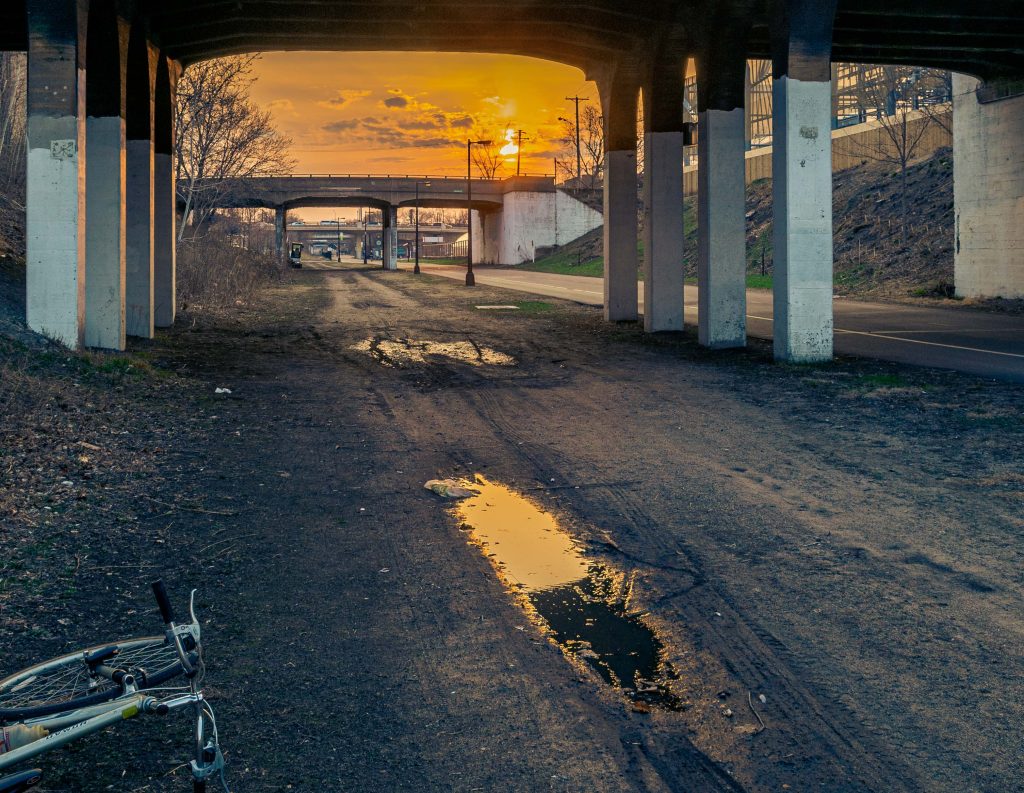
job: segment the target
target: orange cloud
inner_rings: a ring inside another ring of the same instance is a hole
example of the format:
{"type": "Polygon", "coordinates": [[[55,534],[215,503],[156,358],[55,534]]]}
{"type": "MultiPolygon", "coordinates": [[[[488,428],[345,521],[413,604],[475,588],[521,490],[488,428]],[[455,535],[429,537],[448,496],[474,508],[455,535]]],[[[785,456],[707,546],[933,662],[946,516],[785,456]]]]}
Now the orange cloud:
{"type": "Polygon", "coordinates": [[[265,107],[273,106],[276,125],[294,141],[293,152],[301,172],[412,172],[456,175],[465,172],[465,140],[469,137],[505,139],[506,157],[514,159],[514,149],[508,149],[507,131],[524,129],[529,139],[523,142],[522,161],[524,173],[553,172],[552,156],[564,156],[559,115],[568,116],[572,109],[563,98],[572,95],[597,96],[594,88],[576,68],[530,58],[499,55],[433,53],[275,53],[266,53],[257,64],[253,98],[265,107]]]}

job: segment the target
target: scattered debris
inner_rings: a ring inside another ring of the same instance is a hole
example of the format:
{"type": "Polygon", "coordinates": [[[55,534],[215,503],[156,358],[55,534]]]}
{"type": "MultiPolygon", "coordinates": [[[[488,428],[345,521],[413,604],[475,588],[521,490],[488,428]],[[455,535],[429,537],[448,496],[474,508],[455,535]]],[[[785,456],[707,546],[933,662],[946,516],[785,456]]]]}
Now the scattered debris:
{"type": "Polygon", "coordinates": [[[467,483],[452,479],[446,479],[444,480],[430,480],[425,483],[424,487],[434,493],[446,498],[467,498],[477,495],[477,491],[463,486],[467,483]]]}
{"type": "MultiPolygon", "coordinates": [[[[760,730],[757,732],[763,731],[766,727],[765,723],[760,715],[754,707],[750,692],[748,690],[748,702],[750,709],[757,719],[760,725],[760,730]]],[[[758,698],[762,703],[766,703],[766,698],[762,693],[758,698]]]]}
{"type": "Polygon", "coordinates": [[[230,389],[222,387],[216,387],[214,393],[217,394],[231,394],[232,392],[230,389]]]}

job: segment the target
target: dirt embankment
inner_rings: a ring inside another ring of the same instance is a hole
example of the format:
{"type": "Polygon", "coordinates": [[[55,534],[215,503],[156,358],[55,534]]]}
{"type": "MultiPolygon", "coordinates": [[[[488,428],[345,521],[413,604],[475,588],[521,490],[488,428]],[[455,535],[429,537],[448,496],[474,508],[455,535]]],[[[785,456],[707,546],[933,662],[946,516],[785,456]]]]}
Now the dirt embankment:
{"type": "MultiPolygon", "coordinates": [[[[846,296],[903,300],[943,300],[954,306],[953,267],[953,211],[952,150],[944,149],[930,157],[913,163],[908,167],[905,196],[897,168],[890,164],[865,160],[860,166],[835,173],[833,181],[834,259],[835,293],[846,296]]],[[[746,208],[748,274],[771,276],[773,265],[772,181],[762,180],[748,186],[746,208]]],[[[603,230],[599,228],[537,261],[538,268],[587,275],[600,274],[603,251],[603,230]]],[[[685,202],[686,247],[684,257],[687,278],[696,278],[697,225],[696,202],[691,196],[685,202]]],[[[983,307],[1015,313],[1024,312],[1024,301],[991,300],[982,302],[983,307]]]]}
{"type": "MultiPolygon", "coordinates": [[[[744,352],[709,353],[688,334],[653,339],[632,326],[607,325],[596,310],[553,300],[545,312],[480,312],[475,305],[515,303],[506,291],[354,267],[333,273],[295,272],[252,304],[183,317],[177,328],[120,356],[75,356],[51,347],[39,354],[4,340],[0,440],[0,602],[7,669],[110,636],[153,632],[156,620],[145,583],[164,574],[178,598],[197,585],[209,652],[208,683],[219,717],[234,790],[516,790],[613,791],[737,790],[926,791],[1013,789],[1021,773],[1021,660],[1020,502],[1024,437],[1020,387],[851,359],[820,367],[779,366],[760,341],[744,352]],[[630,576],[632,602],[657,626],[676,670],[683,711],[642,713],[565,658],[528,623],[489,565],[423,481],[478,472],[521,489],[564,520],[586,552],[630,576]],[[387,366],[364,351],[367,341],[485,347],[515,357],[515,366],[482,366],[428,353],[406,364],[387,366]]],[[[64,752],[45,758],[46,790],[180,790],[188,741],[182,721],[133,722],[89,741],[89,754],[64,752]],[[146,747],[127,763],[122,746],[146,747]]]]}

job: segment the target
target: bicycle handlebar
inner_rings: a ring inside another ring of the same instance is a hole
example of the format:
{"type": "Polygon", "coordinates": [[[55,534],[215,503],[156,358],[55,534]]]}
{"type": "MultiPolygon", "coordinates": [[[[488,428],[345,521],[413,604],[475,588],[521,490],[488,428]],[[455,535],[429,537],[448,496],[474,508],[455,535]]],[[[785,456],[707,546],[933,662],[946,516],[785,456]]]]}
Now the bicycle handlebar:
{"type": "Polygon", "coordinates": [[[152,589],[155,597],[163,620],[167,626],[174,622],[174,615],[171,603],[162,579],[158,579],[151,584],[152,589]]]}

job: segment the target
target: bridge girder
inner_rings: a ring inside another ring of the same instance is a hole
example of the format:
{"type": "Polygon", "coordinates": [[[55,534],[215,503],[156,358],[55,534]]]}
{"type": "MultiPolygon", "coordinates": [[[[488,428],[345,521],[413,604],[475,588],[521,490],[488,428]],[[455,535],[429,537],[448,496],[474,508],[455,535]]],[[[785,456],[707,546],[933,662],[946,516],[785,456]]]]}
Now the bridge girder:
{"type": "MultiPolygon", "coordinates": [[[[571,64],[595,76],[617,59],[649,53],[652,43],[669,41],[691,53],[721,46],[754,59],[771,56],[769,28],[776,2],[765,0],[664,0],[640,4],[630,0],[592,0],[540,4],[532,0],[318,0],[163,0],[147,2],[120,1],[124,13],[139,16],[165,54],[185,64],[221,55],[270,50],[491,52],[529,56],[571,64]],[[747,28],[740,37],[706,24],[707,19],[739,18],[747,28]]],[[[1016,0],[839,0],[834,23],[831,59],[835,61],[926,65],[971,73],[984,78],[1024,74],[1024,13],[1016,0]]],[[[15,0],[0,6],[0,50],[24,50],[27,46],[25,1],[15,0]]]]}

